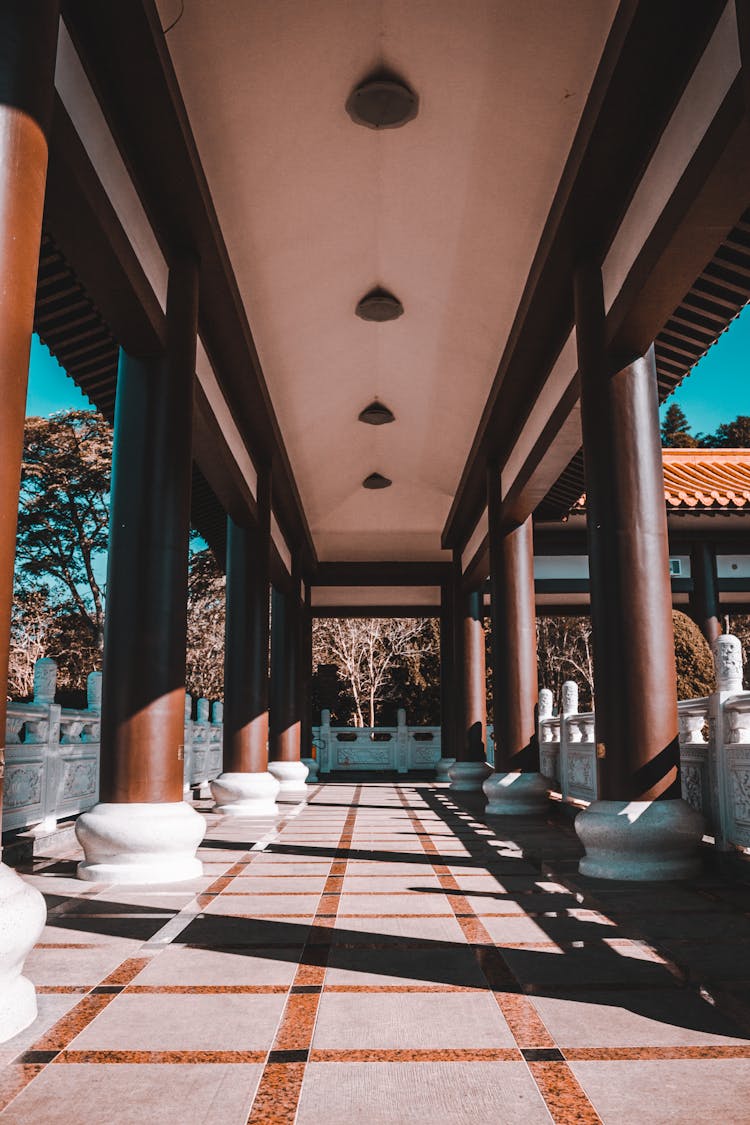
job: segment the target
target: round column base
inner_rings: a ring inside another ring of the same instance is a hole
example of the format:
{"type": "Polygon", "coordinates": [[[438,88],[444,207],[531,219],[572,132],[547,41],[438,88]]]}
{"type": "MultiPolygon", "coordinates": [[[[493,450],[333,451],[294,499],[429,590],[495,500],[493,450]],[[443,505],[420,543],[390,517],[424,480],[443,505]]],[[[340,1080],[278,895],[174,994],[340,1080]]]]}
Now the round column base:
{"type": "Polygon", "coordinates": [[[37,999],[33,983],[22,975],[24,960],[42,933],[46,920],[46,905],[40,892],[20,878],[15,871],[0,862],[0,1044],[12,1038],[31,1024],[37,1017],[37,999]]]}
{"type": "Polygon", "coordinates": [[[575,819],[575,829],[586,851],[579,865],[580,873],[594,878],[639,881],[674,880],[694,877],[701,869],[697,848],[703,832],[703,817],[681,799],[656,801],[595,801],[575,819]]]}
{"type": "Polygon", "coordinates": [[[202,865],[195,854],[206,830],[206,821],[186,802],[166,802],[162,803],[101,803],[79,817],[75,827],[76,835],[86,857],[78,866],[77,874],[80,879],[118,884],[159,884],[183,881],[203,875],[202,865]]]}
{"type": "Polygon", "coordinates": [[[279,801],[289,803],[298,803],[306,800],[307,795],[306,780],[309,768],[300,761],[274,761],[269,763],[269,771],[277,780],[280,786],[278,796],[279,801]]]}
{"type": "Polygon", "coordinates": [[[488,800],[485,815],[496,816],[517,815],[534,815],[546,812],[549,802],[549,785],[540,773],[524,773],[516,772],[494,773],[484,782],[482,788],[488,800]]]}
{"type": "Polygon", "coordinates": [[[445,782],[449,781],[449,769],[455,764],[456,760],[455,758],[442,758],[435,764],[435,779],[439,782],[445,782]]]}
{"type": "Polygon", "coordinates": [[[300,760],[308,769],[308,775],[306,780],[306,784],[309,785],[317,784],[319,779],[318,776],[319,764],[317,759],[309,758],[304,758],[300,760]]]}
{"type": "Polygon", "coordinates": [[[448,771],[448,778],[450,782],[450,790],[460,792],[480,791],[485,780],[492,771],[486,761],[455,761],[448,771]]]}
{"type": "Polygon", "coordinates": [[[216,779],[210,782],[211,793],[215,802],[216,811],[223,815],[250,817],[273,817],[279,814],[276,798],[279,791],[279,783],[268,771],[261,772],[233,772],[223,773],[216,779]]]}

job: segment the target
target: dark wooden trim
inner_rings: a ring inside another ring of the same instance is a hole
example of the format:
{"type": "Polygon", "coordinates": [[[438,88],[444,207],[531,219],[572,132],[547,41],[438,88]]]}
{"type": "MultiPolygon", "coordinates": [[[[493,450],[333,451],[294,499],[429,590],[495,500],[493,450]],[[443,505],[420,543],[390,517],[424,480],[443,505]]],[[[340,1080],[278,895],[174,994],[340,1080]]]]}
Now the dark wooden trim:
{"type": "Polygon", "coordinates": [[[452,567],[451,562],[410,562],[384,561],[382,562],[331,562],[319,563],[313,575],[309,580],[312,586],[438,586],[450,578],[452,567]]]}
{"type": "Polygon", "coordinates": [[[51,135],[44,223],[85,289],[93,298],[115,340],[130,355],[148,356],[161,351],[165,337],[165,316],[132,246],[61,101],[56,94],[51,135]]]}
{"type": "Polygon", "coordinates": [[[737,578],[718,578],[718,589],[720,593],[750,592],[750,578],[746,577],[741,577],[737,578]]]}
{"type": "Polygon", "coordinates": [[[400,618],[404,617],[413,618],[438,618],[441,614],[441,606],[437,604],[433,606],[415,605],[365,606],[348,606],[344,605],[327,607],[321,607],[311,606],[310,611],[313,618],[400,618]]]}
{"type": "Polygon", "coordinates": [[[271,465],[274,483],[274,511],[288,541],[297,545],[306,570],[315,566],[315,551],[243,305],[161,27],[156,6],[149,0],[132,0],[127,4],[102,4],[95,0],[67,0],[63,10],[66,24],[157,237],[168,258],[171,246],[194,245],[200,260],[200,333],[229,407],[255,461],[271,465]]]}
{"type": "Polygon", "coordinates": [[[602,262],[636,187],[725,5],[725,0],[710,0],[700,5],[686,5],[680,0],[662,0],[657,4],[625,0],[617,12],[550,212],[488,400],[443,533],[443,546],[464,548],[484,504],[485,466],[492,459],[503,465],[574,323],[571,278],[576,259],[585,255],[602,262]]]}

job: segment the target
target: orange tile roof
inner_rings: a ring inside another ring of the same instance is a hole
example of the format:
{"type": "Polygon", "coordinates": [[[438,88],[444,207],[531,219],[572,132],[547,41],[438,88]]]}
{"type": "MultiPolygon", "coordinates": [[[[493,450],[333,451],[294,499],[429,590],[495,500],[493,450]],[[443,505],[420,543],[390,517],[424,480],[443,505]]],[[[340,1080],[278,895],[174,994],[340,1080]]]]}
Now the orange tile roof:
{"type": "MultiPolygon", "coordinates": [[[[747,511],[750,515],[750,449],[713,449],[692,448],[688,449],[662,449],[666,503],[669,511],[683,513],[747,511]]],[[[573,508],[574,513],[585,511],[586,498],[584,492],[573,508]]]]}
{"type": "Polygon", "coordinates": [[[663,458],[666,502],[669,510],[750,510],[750,449],[663,449],[663,458]]]}

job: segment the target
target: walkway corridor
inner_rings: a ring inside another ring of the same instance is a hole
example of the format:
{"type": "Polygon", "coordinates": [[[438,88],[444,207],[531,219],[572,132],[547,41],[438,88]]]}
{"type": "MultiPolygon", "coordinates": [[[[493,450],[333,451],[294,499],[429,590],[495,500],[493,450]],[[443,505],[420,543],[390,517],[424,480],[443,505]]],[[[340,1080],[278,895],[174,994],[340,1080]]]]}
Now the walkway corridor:
{"type": "Polygon", "coordinates": [[[39,988],[40,1016],[34,1026],[0,1049],[0,1118],[4,1125],[133,1123],[243,1125],[423,1125],[577,1123],[747,1122],[750,1102],[750,890],[709,875],[695,887],[595,883],[577,875],[578,843],[567,821],[504,823],[497,833],[457,804],[444,787],[404,780],[397,783],[330,783],[311,789],[307,807],[288,809],[273,829],[206,813],[210,828],[201,849],[205,878],[163,889],[112,888],[75,881],[75,857],[38,861],[31,879],[48,897],[49,923],[25,970],[39,988]]]}

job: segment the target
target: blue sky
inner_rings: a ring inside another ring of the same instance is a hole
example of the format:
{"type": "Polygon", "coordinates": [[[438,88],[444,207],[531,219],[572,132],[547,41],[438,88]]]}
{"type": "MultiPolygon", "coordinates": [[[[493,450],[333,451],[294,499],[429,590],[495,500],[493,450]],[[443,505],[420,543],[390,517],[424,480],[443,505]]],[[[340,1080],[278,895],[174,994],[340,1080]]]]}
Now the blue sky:
{"type": "MultiPolygon", "coordinates": [[[[731,421],[739,414],[750,414],[750,304],[744,310],[662,407],[662,414],[671,403],[678,402],[685,413],[694,431],[713,432],[721,422],[731,421]]],[[[90,408],[90,404],[35,334],[32,343],[27,406],[27,414],[45,415],[70,407],[90,408]]]]}

